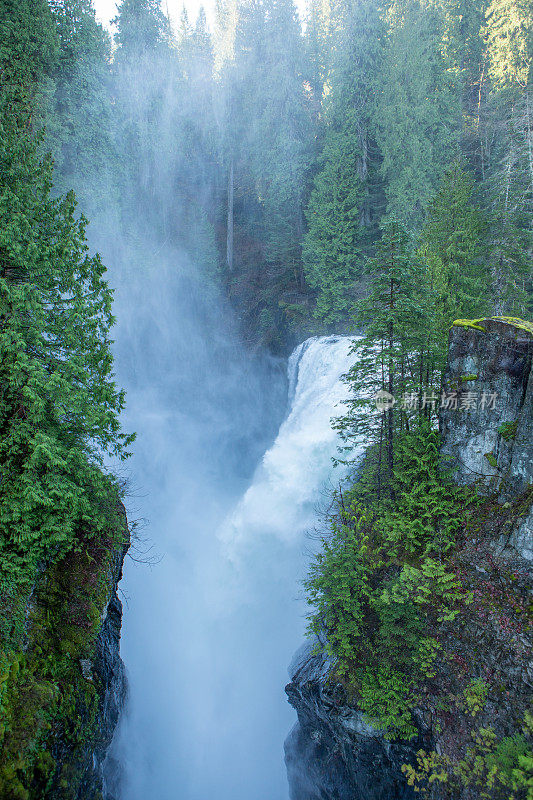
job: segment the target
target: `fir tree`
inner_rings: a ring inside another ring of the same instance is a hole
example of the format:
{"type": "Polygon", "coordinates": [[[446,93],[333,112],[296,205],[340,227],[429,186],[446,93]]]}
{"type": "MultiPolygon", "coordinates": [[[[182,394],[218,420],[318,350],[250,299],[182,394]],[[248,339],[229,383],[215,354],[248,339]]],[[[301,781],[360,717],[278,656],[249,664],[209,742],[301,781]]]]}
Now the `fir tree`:
{"type": "Polygon", "coordinates": [[[456,156],[460,129],[460,103],[454,78],[443,56],[442,38],[444,19],[435,6],[426,7],[414,0],[397,0],[390,8],[387,14],[388,27],[382,69],[377,82],[377,98],[374,116],[378,142],[383,158],[381,172],[386,184],[387,213],[396,216],[413,232],[421,226],[427,206],[434,195],[445,167],[456,156]]]}
{"type": "Polygon", "coordinates": [[[419,278],[406,231],[396,219],[384,223],[382,237],[376,249],[376,256],[368,262],[366,269],[369,279],[369,295],[357,303],[355,317],[357,323],[364,326],[365,335],[353,345],[358,358],[346,378],[354,396],[347,404],[349,412],[335,421],[335,426],[350,450],[352,443],[364,434],[368,444],[375,444],[378,452],[377,487],[380,492],[383,469],[391,480],[394,467],[394,445],[396,432],[408,429],[410,412],[402,401],[407,392],[420,392],[414,365],[422,344],[425,319],[425,296],[420,290],[419,278]],[[381,392],[383,404],[378,403],[381,392]]]}
{"type": "Polygon", "coordinates": [[[426,267],[429,282],[428,293],[431,302],[433,325],[437,326],[435,335],[444,348],[448,327],[458,317],[479,317],[490,310],[489,301],[491,294],[489,287],[490,275],[487,265],[487,249],[488,219],[474,199],[474,180],[457,161],[446,173],[436,196],[430,205],[427,218],[420,237],[419,256],[426,267]]]}
{"type": "Polygon", "coordinates": [[[362,272],[361,253],[364,234],[362,215],[364,196],[364,184],[360,169],[361,151],[356,113],[348,111],[339,129],[329,128],[321,160],[323,166],[316,177],[307,212],[308,230],[304,242],[304,259],[306,279],[309,286],[318,291],[315,315],[327,324],[345,322],[353,307],[355,282],[362,272]]]}

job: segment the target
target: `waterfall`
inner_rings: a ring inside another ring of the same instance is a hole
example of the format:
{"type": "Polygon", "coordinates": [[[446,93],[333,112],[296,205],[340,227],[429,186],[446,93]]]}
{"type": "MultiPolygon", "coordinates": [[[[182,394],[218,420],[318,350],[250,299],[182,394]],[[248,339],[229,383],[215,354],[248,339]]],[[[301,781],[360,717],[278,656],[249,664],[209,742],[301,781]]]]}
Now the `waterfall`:
{"type": "MultiPolygon", "coordinates": [[[[125,607],[122,652],[131,684],[128,708],[114,742],[112,762],[122,762],[121,788],[112,790],[123,800],[284,800],[288,795],[282,743],[295,718],[284,694],[288,665],[305,632],[305,607],[300,586],[314,541],[306,535],[314,529],[332,483],[341,479],[331,465],[338,441],[329,421],[348,392],[340,377],[351,365],[348,337],[315,337],[298,346],[288,364],[289,401],[285,418],[245,489],[241,458],[251,459],[261,442],[267,443],[279,408],[279,390],[265,407],[265,398],[279,379],[272,364],[251,365],[224,327],[210,319],[211,342],[160,336],[168,305],[170,331],[176,328],[176,297],[166,290],[156,296],[157,318],[132,321],[135,332],[123,321],[117,348],[118,367],[129,364],[129,419],[141,433],[133,468],[139,511],[150,519],[146,531],[159,558],[153,566],[129,563],[124,581],[125,607]],[[142,356],[155,336],[164,350],[151,360],[143,377],[142,356]],[[173,357],[183,374],[178,380],[172,368],[173,357]],[[134,359],[131,351],[141,335],[140,351],[134,359]]],[[[117,288],[119,310],[143,307],[131,302],[131,282],[117,288]]]]}

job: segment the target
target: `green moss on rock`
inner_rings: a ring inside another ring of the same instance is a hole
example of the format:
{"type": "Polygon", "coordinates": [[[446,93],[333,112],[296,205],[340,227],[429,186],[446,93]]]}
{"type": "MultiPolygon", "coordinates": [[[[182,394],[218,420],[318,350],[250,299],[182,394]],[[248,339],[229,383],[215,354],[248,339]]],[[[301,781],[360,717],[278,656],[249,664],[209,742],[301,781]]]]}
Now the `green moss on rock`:
{"type": "Polygon", "coordinates": [[[16,643],[12,636],[3,638],[0,658],[0,797],[15,800],[72,800],[77,797],[86,766],[87,755],[98,735],[97,724],[99,702],[105,687],[100,686],[97,677],[93,680],[84,676],[80,661],[94,659],[97,639],[102,623],[102,616],[115,586],[117,554],[122,552],[125,544],[123,510],[111,520],[108,536],[96,538],[81,537],[76,548],[43,571],[24,607],[23,635],[16,643]]]}
{"type": "Polygon", "coordinates": [[[473,320],[463,319],[456,319],[451,326],[472,328],[486,333],[486,329],[479,324],[480,323],[486,321],[483,319],[477,319],[473,320]]]}
{"type": "Polygon", "coordinates": [[[504,316],[499,316],[491,318],[498,321],[503,322],[514,327],[527,332],[533,335],[533,322],[514,317],[504,316]]]}
{"type": "Polygon", "coordinates": [[[478,319],[457,319],[452,323],[452,327],[465,327],[486,332],[486,329],[483,324],[493,321],[506,324],[533,335],[533,322],[514,317],[506,316],[495,316],[491,317],[478,319]]]}

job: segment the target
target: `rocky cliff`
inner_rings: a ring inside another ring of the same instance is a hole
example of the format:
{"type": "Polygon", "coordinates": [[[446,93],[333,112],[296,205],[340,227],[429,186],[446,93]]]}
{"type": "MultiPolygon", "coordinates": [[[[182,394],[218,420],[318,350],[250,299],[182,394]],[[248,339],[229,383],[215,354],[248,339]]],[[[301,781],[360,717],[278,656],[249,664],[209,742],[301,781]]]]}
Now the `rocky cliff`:
{"type": "Polygon", "coordinates": [[[312,640],[302,646],[295,656],[290,669],[291,681],[286,688],[289,701],[298,713],[298,720],[285,742],[285,756],[291,800],[407,800],[415,795],[408,786],[401,771],[401,765],[412,760],[416,751],[425,743],[422,736],[415,742],[397,744],[387,741],[380,732],[367,723],[357,708],[347,704],[342,685],[328,682],[331,665],[324,652],[316,652],[317,641],[312,640]]]}
{"type": "MultiPolygon", "coordinates": [[[[455,321],[450,333],[448,361],[443,383],[444,404],[441,408],[440,422],[443,445],[442,452],[458,483],[476,485],[481,492],[496,494],[503,504],[523,495],[525,501],[533,486],[533,324],[508,317],[487,319],[455,321]]],[[[521,555],[529,560],[533,560],[533,510],[530,503],[524,502],[524,515],[507,535],[508,541],[502,542],[515,547],[521,555]]]]}
{"type": "Polygon", "coordinates": [[[25,621],[16,650],[7,651],[7,664],[0,675],[0,706],[2,712],[0,770],[0,797],[4,800],[101,800],[103,789],[103,763],[125,698],[126,688],[125,670],[119,654],[122,608],[117,592],[124,558],[129,546],[129,535],[124,510],[121,506],[116,513],[110,513],[110,531],[107,537],[80,539],[79,546],[51,565],[44,565],[21,611],[25,621]]]}
{"type": "Polygon", "coordinates": [[[428,633],[438,642],[442,658],[426,682],[421,685],[411,714],[419,736],[411,741],[390,741],[366,722],[354,701],[348,702],[343,687],[319,642],[311,642],[299,650],[291,666],[287,695],[299,717],[284,746],[292,800],[401,800],[414,797],[413,790],[427,792],[433,798],[526,797],[530,761],[517,779],[516,793],[509,794],[513,779],[508,765],[526,751],[532,723],[526,712],[533,687],[533,655],[529,606],[531,592],[533,449],[533,325],[516,319],[457,320],[450,333],[449,356],[444,378],[440,420],[443,468],[452,471],[457,484],[477,486],[481,496],[474,518],[458,537],[456,548],[446,556],[448,570],[460,580],[466,600],[456,619],[440,623],[428,633]],[[500,771],[491,775],[492,765],[500,771]]]}

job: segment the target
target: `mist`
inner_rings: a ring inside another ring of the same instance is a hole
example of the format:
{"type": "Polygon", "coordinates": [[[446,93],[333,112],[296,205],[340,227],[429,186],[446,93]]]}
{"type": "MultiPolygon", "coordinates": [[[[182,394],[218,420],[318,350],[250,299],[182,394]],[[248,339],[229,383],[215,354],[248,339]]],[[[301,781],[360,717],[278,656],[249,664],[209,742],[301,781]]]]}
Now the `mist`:
{"type": "MultiPolygon", "coordinates": [[[[288,664],[305,635],[306,611],[301,584],[316,541],[311,537],[334,481],[341,479],[331,466],[338,442],[329,422],[348,390],[340,378],[351,365],[348,337],[315,337],[295,347],[299,337],[282,335],[276,310],[287,287],[293,301],[299,278],[294,268],[287,271],[288,245],[301,212],[302,175],[299,161],[304,141],[293,136],[294,108],[290,112],[291,137],[281,146],[277,131],[268,142],[264,163],[257,155],[265,137],[251,117],[247,135],[237,123],[253,113],[244,68],[255,75],[255,87],[261,86],[260,61],[224,68],[224,51],[212,52],[202,21],[180,34],[177,55],[164,17],[155,15],[140,23],[123,18],[111,71],[110,93],[99,95],[99,117],[90,124],[109,123],[97,132],[110,159],[85,161],[63,145],[58,181],[72,185],[90,222],[88,233],[91,248],[100,252],[114,291],[116,382],[128,392],[123,428],[137,433],[131,460],[117,467],[126,487],[125,503],[134,538],[120,587],[124,608],[121,653],[128,675],[128,699],[106,763],[106,796],[123,800],[206,800],[281,800],[289,796],[282,744],[296,717],[284,694],[288,664]],[[267,155],[281,159],[277,173],[267,166],[267,155]],[[266,222],[282,212],[277,230],[266,222]],[[232,226],[231,254],[226,234],[229,218],[232,226]],[[221,276],[221,259],[230,273],[221,276]]],[[[259,12],[252,8],[237,27],[227,24],[225,41],[244,36],[259,12]]],[[[62,89],[65,106],[73,96],[68,84],[62,89]]],[[[278,37],[283,26],[274,18],[271,29],[278,37]]],[[[79,63],[73,73],[86,76],[86,64],[79,63]]]]}
{"type": "Polygon", "coordinates": [[[265,353],[253,355],[242,345],[232,311],[218,290],[199,276],[183,252],[162,247],[157,250],[136,231],[134,250],[124,236],[110,236],[101,228],[99,248],[106,255],[115,292],[115,353],[118,379],[128,392],[124,428],[138,431],[133,458],[123,474],[127,485],[126,507],[135,532],[121,587],[124,605],[122,655],[128,673],[129,697],[108,761],[107,775],[109,795],[130,800],[146,798],[194,800],[209,797],[269,800],[288,797],[282,745],[295,717],[284,695],[288,663],[305,634],[305,607],[300,586],[314,543],[308,536],[319,522],[320,498],[326,503],[332,480],[339,479],[330,462],[338,444],[329,420],[347,391],[340,378],[350,365],[350,340],[344,337],[315,337],[297,348],[288,362],[265,353]]]}

